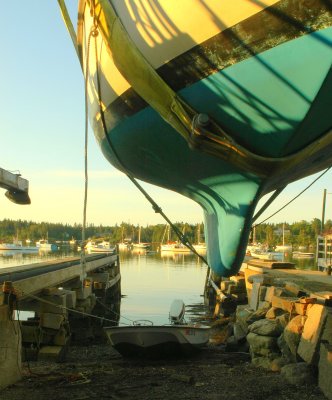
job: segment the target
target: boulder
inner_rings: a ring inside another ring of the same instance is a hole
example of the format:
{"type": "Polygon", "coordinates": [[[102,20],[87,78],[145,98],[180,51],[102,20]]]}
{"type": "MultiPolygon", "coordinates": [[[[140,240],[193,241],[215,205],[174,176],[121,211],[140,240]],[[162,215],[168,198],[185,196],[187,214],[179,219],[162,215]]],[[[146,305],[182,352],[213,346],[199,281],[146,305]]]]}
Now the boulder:
{"type": "Polygon", "coordinates": [[[284,330],[284,338],[291,352],[294,356],[296,356],[298,347],[306,318],[305,316],[298,315],[293,318],[290,321],[286,326],[284,330]]]}
{"type": "Polygon", "coordinates": [[[297,361],[297,356],[293,354],[292,353],[286,341],[285,342],[284,332],[277,340],[278,348],[279,348],[282,355],[287,361],[288,359],[288,363],[293,363],[297,361]]]}
{"type": "Polygon", "coordinates": [[[252,359],[252,364],[257,368],[261,368],[266,370],[270,370],[271,360],[267,357],[255,357],[253,358],[252,359]]]}
{"type": "Polygon", "coordinates": [[[265,318],[270,319],[274,319],[285,314],[289,315],[285,311],[279,308],[271,307],[267,312],[265,318]]]}
{"type": "Polygon", "coordinates": [[[259,335],[266,336],[279,337],[283,331],[283,327],[281,325],[277,320],[262,319],[257,321],[256,321],[248,327],[249,332],[255,333],[259,335]]]}
{"type": "Polygon", "coordinates": [[[331,400],[332,398],[332,378],[331,380],[332,374],[332,345],[327,342],[322,342],[320,346],[320,356],[318,370],[319,368],[319,386],[322,391],[327,398],[331,400]]]}
{"type": "Polygon", "coordinates": [[[289,364],[289,360],[282,356],[280,358],[280,356],[272,360],[270,366],[270,370],[273,372],[280,372],[282,367],[288,364],[289,364]]]}
{"type": "Polygon", "coordinates": [[[318,304],[314,304],[308,312],[307,320],[305,322],[302,334],[298,348],[298,353],[301,358],[308,363],[318,365],[320,340],[323,332],[323,328],[328,314],[328,309],[322,305],[318,304]]]}
{"type": "Polygon", "coordinates": [[[252,313],[247,317],[246,322],[249,326],[250,325],[254,322],[261,319],[264,319],[267,312],[269,308],[269,307],[265,308],[261,308],[256,311],[252,313]]]}
{"type": "Polygon", "coordinates": [[[307,363],[303,362],[298,362],[300,363],[295,363],[286,365],[281,368],[281,374],[286,380],[288,382],[293,385],[302,386],[315,383],[315,377],[312,369],[307,363]]]}
{"type": "Polygon", "coordinates": [[[259,356],[255,355],[252,359],[252,363],[255,367],[260,368],[271,371],[274,371],[274,367],[275,361],[276,360],[280,358],[280,354],[278,353],[272,353],[274,352],[270,353],[266,356],[259,356]]]}
{"type": "Polygon", "coordinates": [[[284,329],[286,327],[290,320],[290,314],[286,312],[285,312],[279,316],[276,317],[276,321],[277,319],[278,321],[284,329]]]}
{"type": "Polygon", "coordinates": [[[277,339],[276,337],[266,336],[262,336],[255,333],[250,332],[247,336],[247,340],[250,346],[250,351],[253,356],[256,355],[268,356],[271,353],[276,353],[278,350],[277,339]]]}
{"type": "Polygon", "coordinates": [[[248,328],[243,328],[243,325],[238,322],[235,322],[233,328],[233,333],[236,341],[239,342],[240,342],[246,339],[246,336],[248,332],[248,328]]]}

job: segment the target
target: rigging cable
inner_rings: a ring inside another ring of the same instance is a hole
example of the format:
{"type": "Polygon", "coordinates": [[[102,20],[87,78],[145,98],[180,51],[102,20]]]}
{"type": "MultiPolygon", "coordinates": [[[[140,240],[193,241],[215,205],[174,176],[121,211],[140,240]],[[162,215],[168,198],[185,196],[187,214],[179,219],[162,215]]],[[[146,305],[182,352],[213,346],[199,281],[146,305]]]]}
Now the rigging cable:
{"type": "Polygon", "coordinates": [[[91,28],[88,38],[87,47],[86,63],[85,76],[85,86],[84,90],[85,94],[85,134],[84,157],[84,170],[85,174],[84,195],[83,215],[82,232],[81,258],[81,280],[83,285],[83,281],[86,277],[86,256],[85,252],[86,230],[86,220],[87,208],[88,186],[88,89],[89,57],[90,50],[91,38],[99,34],[95,24],[95,22],[91,28]]]}
{"type": "Polygon", "coordinates": [[[308,189],[318,180],[326,173],[330,170],[332,166],[330,166],[307,186],[306,188],[299,193],[292,199],[279,209],[275,212],[269,216],[259,223],[254,225],[253,228],[262,224],[269,219],[281,211],[285,208],[295,200],[301,195],[308,189]]]}
{"type": "MultiPolygon", "coordinates": [[[[154,211],[160,214],[172,228],[175,233],[182,243],[187,247],[197,256],[208,266],[209,265],[205,257],[198,253],[194,247],[187,238],[177,227],[166,215],[161,208],[132,175],[125,166],[114,147],[107,132],[106,122],[102,106],[101,99],[101,89],[99,71],[97,48],[97,34],[94,35],[95,40],[94,42],[95,52],[96,72],[97,84],[98,102],[102,126],[105,137],[118,163],[126,175],[151,204],[154,211]]],[[[93,15],[94,21],[94,28],[98,29],[95,15],[93,15]]],[[[89,61],[87,59],[87,64],[89,61]]],[[[87,75],[86,78],[87,81],[87,75]]]]}
{"type": "Polygon", "coordinates": [[[287,185],[284,186],[276,190],[275,191],[265,203],[255,215],[253,216],[252,221],[254,223],[272,203],[287,186],[287,185]]]}

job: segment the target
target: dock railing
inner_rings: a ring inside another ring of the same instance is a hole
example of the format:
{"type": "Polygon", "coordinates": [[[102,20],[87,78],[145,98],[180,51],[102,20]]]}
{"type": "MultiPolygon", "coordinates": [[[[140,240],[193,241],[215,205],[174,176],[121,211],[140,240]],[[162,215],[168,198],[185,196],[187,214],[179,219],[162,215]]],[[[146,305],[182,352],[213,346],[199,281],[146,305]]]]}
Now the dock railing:
{"type": "Polygon", "coordinates": [[[316,265],[319,271],[331,271],[332,261],[332,235],[318,235],[316,241],[316,265]]]}

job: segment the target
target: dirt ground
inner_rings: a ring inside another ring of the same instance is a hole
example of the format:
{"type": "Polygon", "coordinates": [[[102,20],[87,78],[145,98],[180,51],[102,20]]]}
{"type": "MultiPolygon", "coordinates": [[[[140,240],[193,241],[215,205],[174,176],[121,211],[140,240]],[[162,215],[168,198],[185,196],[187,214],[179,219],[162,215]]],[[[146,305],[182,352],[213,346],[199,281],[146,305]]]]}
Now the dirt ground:
{"type": "Polygon", "coordinates": [[[209,345],[201,352],[193,357],[162,360],[144,360],[124,359],[113,351],[108,344],[70,347],[64,363],[32,362],[23,364],[23,379],[0,393],[0,400],[21,400],[25,399],[42,400],[55,400],[120,399],[155,400],[160,399],[221,400],[225,399],[250,400],[326,400],[318,387],[309,385],[301,387],[292,386],[286,383],[279,373],[268,372],[256,368],[251,365],[249,355],[245,353],[226,353],[221,345],[209,345]]]}

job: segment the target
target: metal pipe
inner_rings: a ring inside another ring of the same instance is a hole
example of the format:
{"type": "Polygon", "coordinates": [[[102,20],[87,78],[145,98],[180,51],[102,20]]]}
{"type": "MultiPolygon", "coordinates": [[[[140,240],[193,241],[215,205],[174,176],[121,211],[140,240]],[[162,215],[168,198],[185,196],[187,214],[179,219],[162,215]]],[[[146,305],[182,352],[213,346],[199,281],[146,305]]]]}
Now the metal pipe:
{"type": "Polygon", "coordinates": [[[228,296],[223,293],[214,282],[211,279],[209,280],[210,284],[215,291],[218,297],[219,297],[219,301],[221,302],[228,298],[228,296]]]}

